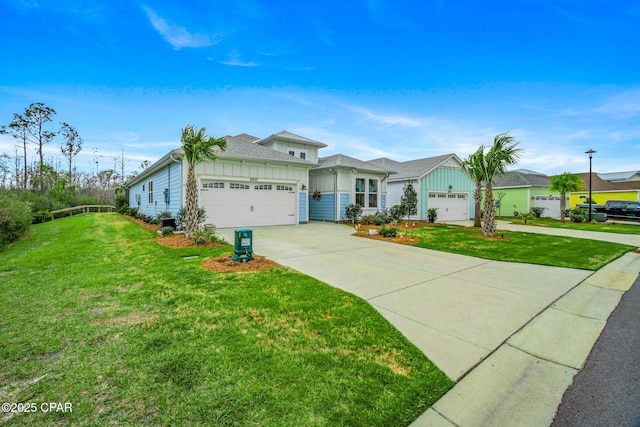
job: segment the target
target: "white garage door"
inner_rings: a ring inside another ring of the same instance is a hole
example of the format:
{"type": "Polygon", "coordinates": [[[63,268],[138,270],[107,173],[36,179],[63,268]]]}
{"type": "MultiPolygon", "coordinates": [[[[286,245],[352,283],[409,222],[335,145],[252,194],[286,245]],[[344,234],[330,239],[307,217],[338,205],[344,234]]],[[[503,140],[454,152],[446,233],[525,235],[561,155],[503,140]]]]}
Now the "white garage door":
{"type": "Polygon", "coordinates": [[[545,209],[542,215],[543,217],[560,218],[560,206],[561,196],[535,196],[535,207],[540,207],[545,209]]]}
{"type": "Polygon", "coordinates": [[[203,180],[200,190],[200,205],[206,209],[207,215],[207,223],[215,224],[218,228],[231,227],[245,227],[269,225],[290,225],[297,224],[297,186],[293,184],[244,182],[203,180]]]}
{"type": "Polygon", "coordinates": [[[438,208],[437,215],[437,222],[445,221],[468,220],[469,218],[469,203],[468,194],[464,193],[446,193],[428,192],[428,204],[427,208],[438,208]]]}

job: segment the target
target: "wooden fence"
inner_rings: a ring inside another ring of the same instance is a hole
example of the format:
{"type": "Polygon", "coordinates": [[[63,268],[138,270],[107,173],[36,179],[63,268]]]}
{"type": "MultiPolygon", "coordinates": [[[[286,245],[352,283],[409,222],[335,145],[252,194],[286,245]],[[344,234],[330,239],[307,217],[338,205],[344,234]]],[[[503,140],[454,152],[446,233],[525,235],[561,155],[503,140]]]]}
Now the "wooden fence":
{"type": "Polygon", "coordinates": [[[88,213],[95,212],[99,213],[102,212],[106,212],[110,213],[115,210],[115,206],[111,205],[82,205],[68,208],[51,211],[51,220],[58,218],[69,216],[86,214],[88,213]],[[56,214],[63,214],[60,215],[56,217],[56,214]]]}

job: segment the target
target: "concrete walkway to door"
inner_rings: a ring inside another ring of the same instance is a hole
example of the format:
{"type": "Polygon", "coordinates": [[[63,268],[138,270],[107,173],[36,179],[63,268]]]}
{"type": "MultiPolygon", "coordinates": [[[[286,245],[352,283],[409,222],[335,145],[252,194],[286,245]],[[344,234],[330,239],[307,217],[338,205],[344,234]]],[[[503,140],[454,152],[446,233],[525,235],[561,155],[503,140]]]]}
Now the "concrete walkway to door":
{"type": "MultiPolygon", "coordinates": [[[[494,261],[378,241],[351,236],[354,230],[346,225],[315,222],[298,226],[254,227],[254,251],[259,254],[367,300],[453,380],[458,380],[493,352],[510,337],[559,298],[585,279],[592,272],[564,268],[494,261]]],[[[233,229],[221,229],[217,232],[228,241],[233,242],[233,229]]]]}

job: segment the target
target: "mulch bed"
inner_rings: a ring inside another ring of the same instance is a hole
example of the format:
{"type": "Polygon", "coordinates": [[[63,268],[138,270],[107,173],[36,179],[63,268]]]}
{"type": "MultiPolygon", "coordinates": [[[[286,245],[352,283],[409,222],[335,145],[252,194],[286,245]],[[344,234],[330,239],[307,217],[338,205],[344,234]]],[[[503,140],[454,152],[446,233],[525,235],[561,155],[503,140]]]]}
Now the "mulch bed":
{"type": "MultiPolygon", "coordinates": [[[[280,264],[259,255],[254,254],[254,260],[244,262],[232,261],[232,253],[226,253],[219,257],[206,259],[201,265],[204,269],[217,272],[251,272],[280,267],[280,264]]],[[[209,242],[205,244],[196,245],[191,239],[187,239],[183,233],[175,233],[169,236],[158,236],[155,241],[164,246],[175,248],[184,248],[197,246],[212,247],[225,247],[226,245],[214,242],[209,242]]],[[[139,219],[134,218],[130,216],[126,216],[126,218],[149,230],[156,232],[161,228],[157,225],[149,224],[139,219]]]]}
{"type": "Polygon", "coordinates": [[[262,256],[254,254],[254,260],[243,262],[233,261],[232,258],[233,254],[227,253],[219,257],[206,259],[200,266],[210,271],[221,272],[251,272],[270,269],[278,267],[281,265],[262,256]]]}

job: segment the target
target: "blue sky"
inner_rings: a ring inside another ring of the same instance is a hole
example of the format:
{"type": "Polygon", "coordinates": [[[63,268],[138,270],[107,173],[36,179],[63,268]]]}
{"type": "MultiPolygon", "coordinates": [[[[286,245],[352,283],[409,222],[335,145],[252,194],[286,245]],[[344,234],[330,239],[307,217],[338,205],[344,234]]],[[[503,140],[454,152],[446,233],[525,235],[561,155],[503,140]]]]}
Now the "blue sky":
{"type": "MultiPolygon", "coordinates": [[[[113,158],[124,149],[128,171],[138,169],[142,160],[154,161],[179,144],[181,128],[191,123],[215,136],[246,133],[262,138],[283,129],[329,144],[320,155],[342,153],[365,160],[382,157],[405,160],[454,152],[463,159],[480,145],[491,145],[494,134],[509,131],[525,150],[517,166],[547,173],[588,171],[587,149],[595,149],[594,171],[608,172],[640,169],[640,2],[603,0],[409,1],[188,1],[0,0],[0,124],[6,124],[32,102],[43,102],[57,111],[56,120],[73,124],[85,141],[82,153],[76,159],[77,169],[91,171],[98,156],[100,169],[113,167],[113,158]]],[[[0,135],[0,153],[14,154],[14,140],[0,135]]],[[[60,138],[47,147],[47,158],[59,157],[60,138]]]]}

